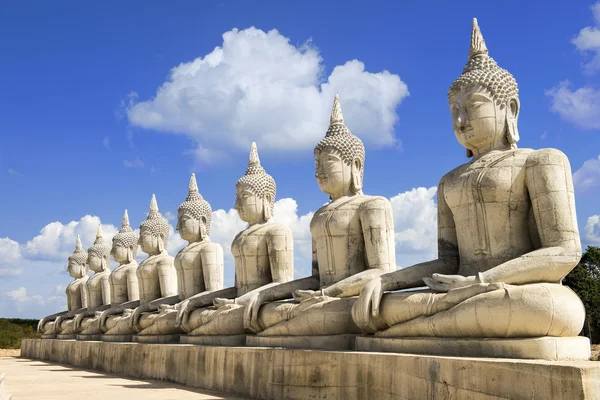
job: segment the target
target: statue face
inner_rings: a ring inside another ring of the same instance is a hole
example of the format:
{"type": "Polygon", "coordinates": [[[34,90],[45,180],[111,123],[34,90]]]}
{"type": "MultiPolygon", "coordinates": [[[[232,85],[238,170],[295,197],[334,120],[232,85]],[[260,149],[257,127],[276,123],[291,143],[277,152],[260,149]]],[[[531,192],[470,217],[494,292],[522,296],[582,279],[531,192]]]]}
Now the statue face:
{"type": "Polygon", "coordinates": [[[129,262],[128,249],[127,247],[115,243],[112,248],[111,253],[116,262],[120,263],[121,264],[127,262],[129,262]]]}
{"type": "Polygon", "coordinates": [[[238,185],[236,188],[236,202],[234,207],[238,213],[239,217],[244,221],[251,224],[260,222],[264,220],[264,203],[262,199],[247,187],[247,185],[238,185]]]}
{"type": "Polygon", "coordinates": [[[339,152],[333,149],[325,149],[315,152],[315,157],[316,179],[321,190],[325,193],[333,196],[337,193],[342,193],[349,190],[352,175],[350,166],[344,163],[339,152]]]}
{"type": "Polygon", "coordinates": [[[159,252],[159,247],[158,243],[159,239],[158,237],[154,235],[146,229],[141,229],[139,243],[141,247],[142,251],[148,254],[154,254],[159,252]]]}
{"type": "Polygon", "coordinates": [[[182,213],[179,213],[178,220],[176,228],[179,231],[181,238],[189,242],[194,242],[202,240],[201,228],[202,222],[185,212],[182,213]]]}
{"type": "Polygon", "coordinates": [[[491,145],[505,134],[506,107],[502,108],[496,105],[491,93],[488,89],[480,85],[471,85],[456,93],[450,97],[450,106],[452,115],[454,132],[457,139],[465,148],[472,150],[479,150],[491,145]]]}
{"type": "Polygon", "coordinates": [[[88,258],[88,265],[91,270],[95,272],[101,272],[103,269],[103,265],[102,258],[94,254],[89,253],[88,258]]]}
{"type": "Polygon", "coordinates": [[[67,270],[68,271],[70,276],[75,279],[80,278],[82,277],[83,267],[74,260],[69,260],[67,270]]]}

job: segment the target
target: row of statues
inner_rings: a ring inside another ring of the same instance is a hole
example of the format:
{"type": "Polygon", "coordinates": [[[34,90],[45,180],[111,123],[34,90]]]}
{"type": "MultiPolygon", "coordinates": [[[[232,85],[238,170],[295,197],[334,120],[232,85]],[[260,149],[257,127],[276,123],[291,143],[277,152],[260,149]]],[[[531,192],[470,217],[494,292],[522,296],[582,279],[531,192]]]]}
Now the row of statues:
{"type": "Polygon", "coordinates": [[[362,193],[365,158],[364,144],[345,126],[340,103],[336,94],[327,134],[314,148],[317,184],[331,200],[314,213],[310,226],[312,241],[312,275],[294,280],[293,236],[289,227],[271,222],[276,194],[276,183],[260,164],[256,144],[252,144],[247,171],[237,182],[235,210],[248,226],[234,238],[230,248],[235,260],[235,285],[223,288],[223,251],[220,245],[210,241],[212,206],[199,194],[194,174],[191,178],[187,197],[178,210],[177,230],[189,244],[173,258],[166,252],[170,225],[160,213],[153,195],[147,219],[141,223],[139,238],[131,228],[125,211],[121,228],[110,247],[103,239],[100,226],[95,243],[85,253],[79,240],[67,268],[74,281],[67,287],[68,311],[43,318],[38,329],[46,335],[159,335],[216,336],[254,334],[258,336],[315,336],[366,333],[386,337],[522,338],[578,336],[586,313],[577,295],[560,282],[578,264],[581,252],[570,166],[566,155],[555,149],[530,150],[517,148],[520,105],[516,80],[490,57],[478,25],[474,19],[468,63],[459,78],[451,85],[448,95],[455,135],[471,160],[442,176],[438,188],[438,259],[400,269],[396,268],[392,207],[388,199],[362,193]],[[148,257],[137,266],[136,259],[138,244],[148,257]],[[109,272],[110,255],[120,266],[109,272]],[[88,267],[95,273],[88,278],[88,267]]]}

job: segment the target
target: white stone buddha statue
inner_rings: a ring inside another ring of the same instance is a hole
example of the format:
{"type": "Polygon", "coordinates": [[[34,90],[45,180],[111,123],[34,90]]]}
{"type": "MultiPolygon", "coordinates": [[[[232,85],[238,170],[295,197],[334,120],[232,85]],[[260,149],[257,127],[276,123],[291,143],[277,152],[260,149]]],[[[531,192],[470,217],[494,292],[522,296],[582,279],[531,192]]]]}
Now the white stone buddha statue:
{"type": "Polygon", "coordinates": [[[74,318],[77,313],[88,307],[88,294],[85,286],[88,279],[88,268],[87,263],[88,255],[83,248],[79,235],[76,240],[76,248],[73,254],[69,257],[67,269],[70,275],[74,280],[66,287],[67,303],[68,312],[64,313],[55,314],[56,317],[51,321],[52,317],[47,317],[41,320],[39,324],[41,331],[45,334],[50,334],[71,335],[75,333],[74,328],[74,318]]]}
{"type": "Polygon", "coordinates": [[[110,271],[110,256],[111,246],[103,241],[103,234],[101,225],[99,225],[94,243],[87,251],[88,256],[87,265],[95,273],[86,281],[86,290],[88,298],[88,307],[77,314],[74,320],[74,332],[83,333],[82,330],[88,330],[83,334],[101,334],[102,332],[97,324],[90,325],[91,322],[96,321],[95,314],[97,312],[110,307],[110,285],[109,281],[110,271]]]}
{"type": "Polygon", "coordinates": [[[269,222],[273,212],[276,190],[275,180],[261,166],[256,144],[252,142],[248,167],[244,176],[239,179],[236,185],[236,202],[234,207],[241,219],[248,223],[248,227],[236,235],[230,247],[235,260],[235,286],[217,292],[193,296],[181,304],[179,308],[178,322],[191,336],[212,335],[239,335],[245,333],[243,319],[245,306],[259,297],[261,293],[276,285],[289,281],[293,278],[293,236],[289,227],[269,222]]]}
{"type": "Polygon", "coordinates": [[[312,240],[312,276],[274,286],[263,292],[246,310],[245,321],[246,327],[262,336],[315,336],[354,333],[359,332],[351,317],[351,308],[362,288],[369,281],[396,268],[394,246],[394,234],[391,204],[385,197],[364,195],[362,191],[365,153],[362,141],[351,133],[344,123],[338,94],[336,95],[331,115],[329,128],[325,136],[315,147],[316,177],[320,189],[330,197],[330,202],[315,212],[310,225],[312,240]],[[272,302],[276,300],[288,299],[293,296],[296,302],[272,302]]]}
{"type": "Polygon", "coordinates": [[[150,210],[146,220],[141,223],[139,243],[143,252],[148,253],[148,258],[141,262],[137,268],[136,273],[138,280],[140,298],[139,303],[135,301],[122,304],[104,311],[101,317],[101,324],[106,330],[105,335],[128,335],[135,334],[151,324],[151,320],[142,314],[153,309],[148,305],[152,300],[177,295],[177,277],[172,257],[168,255],[167,250],[169,231],[169,223],[159,212],[155,196],[153,194],[150,206],[150,210]],[[108,318],[118,313],[123,313],[116,317],[108,318]],[[137,306],[134,311],[130,309],[137,306]]]}
{"type": "Polygon", "coordinates": [[[177,274],[177,279],[179,294],[169,298],[163,298],[150,302],[149,305],[156,311],[143,314],[145,319],[143,324],[152,323],[140,331],[137,335],[162,335],[183,333],[182,329],[176,324],[177,304],[195,295],[203,295],[211,293],[223,288],[224,260],[222,247],[217,243],[212,243],[209,236],[211,223],[212,209],[210,204],[199,194],[195,174],[192,174],[189,184],[187,199],[178,207],[178,221],[176,229],[180,232],[181,237],[190,243],[176,254],[174,263],[177,274]]]}
{"type": "Polygon", "coordinates": [[[581,246],[577,223],[571,170],[567,156],[555,149],[532,150],[516,148],[519,137],[517,124],[520,108],[516,81],[509,72],[499,67],[489,54],[476,20],[474,19],[469,60],[460,77],[451,85],[448,96],[456,138],[472,159],[443,176],[438,187],[438,258],[377,277],[366,285],[353,309],[354,321],[364,330],[383,337],[521,338],[542,337],[573,337],[580,332],[584,319],[584,308],[576,294],[561,284],[561,280],[576,266],[581,256],[581,246]],[[387,291],[422,286],[423,280],[431,290],[413,292],[383,293],[387,291]]]}

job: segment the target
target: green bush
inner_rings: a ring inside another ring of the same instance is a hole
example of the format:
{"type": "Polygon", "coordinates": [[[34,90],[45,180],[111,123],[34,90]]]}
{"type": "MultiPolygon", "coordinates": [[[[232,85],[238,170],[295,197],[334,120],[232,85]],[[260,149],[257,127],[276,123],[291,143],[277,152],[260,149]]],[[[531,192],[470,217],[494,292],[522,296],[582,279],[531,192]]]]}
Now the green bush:
{"type": "Polygon", "coordinates": [[[20,348],[21,340],[27,338],[37,338],[41,336],[36,332],[38,320],[30,319],[8,319],[0,318],[0,348],[16,349],[20,348]]]}

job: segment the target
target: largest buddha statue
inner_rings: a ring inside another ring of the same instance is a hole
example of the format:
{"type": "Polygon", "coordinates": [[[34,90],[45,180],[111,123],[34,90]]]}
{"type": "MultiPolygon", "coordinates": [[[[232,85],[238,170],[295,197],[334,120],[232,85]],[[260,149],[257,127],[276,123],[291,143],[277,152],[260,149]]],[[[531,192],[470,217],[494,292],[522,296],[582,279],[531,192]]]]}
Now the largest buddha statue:
{"type": "Polygon", "coordinates": [[[58,334],[62,333],[62,330],[68,331],[72,325],[73,319],[75,313],[87,307],[88,303],[87,294],[85,285],[89,277],[87,263],[88,255],[83,248],[79,235],[77,235],[75,252],[68,258],[67,272],[74,280],[66,287],[67,307],[67,311],[62,312],[42,318],[38,325],[38,331],[42,333],[44,337],[51,338],[58,334]],[[66,318],[69,314],[70,318],[66,318]]]}
{"type": "Polygon", "coordinates": [[[576,294],[561,284],[561,280],[576,266],[581,256],[581,246],[577,223],[571,170],[567,156],[555,149],[518,149],[519,132],[517,124],[520,108],[516,81],[510,73],[503,69],[490,57],[476,20],[474,18],[468,64],[451,86],[448,95],[455,136],[472,159],[443,176],[438,187],[438,258],[374,278],[363,290],[353,310],[354,320],[360,327],[381,337],[525,338],[542,337],[574,337],[580,332],[584,319],[584,307],[576,294]],[[383,293],[387,291],[422,286],[423,280],[431,291],[383,293]]]}
{"type": "Polygon", "coordinates": [[[316,336],[355,333],[359,331],[351,318],[351,307],[363,286],[371,280],[396,268],[392,211],[390,202],[384,197],[366,195],[362,193],[365,152],[362,141],[351,133],[344,123],[338,94],[336,95],[327,133],[314,149],[317,182],[320,188],[331,200],[315,212],[310,224],[312,239],[312,276],[276,285],[263,292],[246,307],[245,323],[247,328],[261,336],[316,336]],[[296,301],[274,302],[293,297],[296,301]]]}

